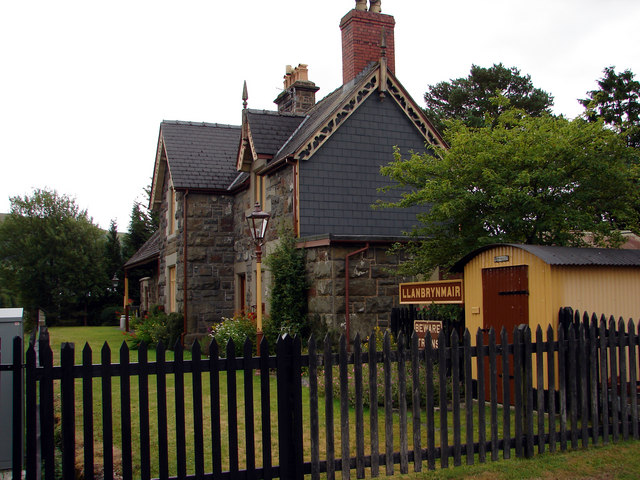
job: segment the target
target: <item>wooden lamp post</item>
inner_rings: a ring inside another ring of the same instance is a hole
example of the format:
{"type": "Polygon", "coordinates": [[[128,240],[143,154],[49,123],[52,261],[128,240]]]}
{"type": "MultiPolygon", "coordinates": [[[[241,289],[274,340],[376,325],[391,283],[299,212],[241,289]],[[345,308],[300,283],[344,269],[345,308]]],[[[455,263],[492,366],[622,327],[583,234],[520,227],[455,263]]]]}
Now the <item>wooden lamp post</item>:
{"type": "Polygon", "coordinates": [[[253,211],[246,218],[256,249],[256,292],[257,314],[256,320],[257,332],[256,340],[257,342],[257,354],[260,355],[260,344],[263,336],[262,325],[262,306],[261,265],[262,247],[270,217],[269,213],[262,211],[259,202],[256,202],[253,211]]]}

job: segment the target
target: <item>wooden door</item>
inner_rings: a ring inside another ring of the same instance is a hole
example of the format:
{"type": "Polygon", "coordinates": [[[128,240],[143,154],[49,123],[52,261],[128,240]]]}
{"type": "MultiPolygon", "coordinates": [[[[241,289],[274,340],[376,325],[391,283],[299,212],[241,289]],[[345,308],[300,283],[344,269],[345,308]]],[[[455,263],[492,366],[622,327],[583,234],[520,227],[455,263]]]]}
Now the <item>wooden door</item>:
{"type": "MultiPolygon", "coordinates": [[[[488,333],[490,328],[494,328],[499,343],[500,333],[503,327],[507,330],[509,343],[513,343],[513,332],[515,327],[522,324],[528,324],[529,316],[528,265],[497,268],[482,269],[483,307],[483,327],[485,343],[488,343],[488,333]]],[[[498,401],[502,403],[503,395],[503,372],[501,358],[497,360],[497,385],[498,401]]],[[[489,362],[486,358],[485,367],[485,398],[490,399],[489,362]]],[[[509,359],[509,375],[511,380],[510,399],[512,404],[514,398],[513,381],[513,360],[512,355],[509,359]]]]}

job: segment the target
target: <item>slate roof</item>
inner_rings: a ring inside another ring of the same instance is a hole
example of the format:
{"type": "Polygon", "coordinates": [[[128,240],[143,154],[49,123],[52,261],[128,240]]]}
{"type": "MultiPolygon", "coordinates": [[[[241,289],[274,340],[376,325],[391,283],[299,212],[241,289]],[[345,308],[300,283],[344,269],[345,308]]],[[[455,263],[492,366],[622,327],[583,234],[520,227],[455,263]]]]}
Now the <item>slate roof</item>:
{"type": "Polygon", "coordinates": [[[248,109],[246,114],[254,146],[257,154],[275,155],[282,146],[303,121],[305,116],[289,114],[280,114],[274,111],[248,109]]]}
{"type": "Polygon", "coordinates": [[[360,82],[374,71],[379,66],[377,62],[372,62],[352,80],[338,88],[329,94],[319,102],[309,111],[305,120],[293,134],[289,140],[283,145],[277,153],[275,160],[279,160],[295,153],[332,113],[335,110],[341,107],[346,100],[350,97],[359,86],[360,82]]]}
{"type": "Polygon", "coordinates": [[[162,121],[161,126],[161,133],[164,143],[174,187],[179,188],[210,189],[226,189],[235,180],[238,175],[235,162],[241,136],[241,127],[237,126],[205,123],[198,123],[175,121],[162,121]]]}
{"type": "Polygon", "coordinates": [[[550,246],[515,244],[493,244],[478,249],[465,256],[452,267],[452,271],[457,272],[463,271],[464,265],[480,253],[495,247],[508,246],[524,250],[539,258],[549,265],[562,266],[609,266],[632,267],[640,267],[640,250],[624,249],[592,248],[550,246]]]}
{"type": "Polygon", "coordinates": [[[359,86],[360,82],[378,67],[378,62],[372,62],[368,67],[348,83],[338,88],[319,101],[305,116],[290,114],[282,114],[275,111],[248,109],[247,114],[247,119],[256,153],[275,156],[271,161],[280,160],[296,152],[332,113],[336,109],[340,108],[359,86]]]}
{"type": "Polygon", "coordinates": [[[143,245],[125,264],[125,268],[130,268],[136,266],[142,265],[158,258],[162,241],[162,237],[160,234],[160,230],[157,230],[143,245]]]}

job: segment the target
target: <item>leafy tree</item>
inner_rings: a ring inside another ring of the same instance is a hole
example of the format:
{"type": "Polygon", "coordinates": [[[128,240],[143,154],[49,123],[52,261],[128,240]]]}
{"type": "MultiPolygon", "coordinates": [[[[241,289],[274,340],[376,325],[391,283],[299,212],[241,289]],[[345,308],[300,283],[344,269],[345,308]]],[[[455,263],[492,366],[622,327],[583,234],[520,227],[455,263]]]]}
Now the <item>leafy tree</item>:
{"type": "Polygon", "coordinates": [[[507,68],[500,63],[488,68],[472,65],[469,76],[465,78],[452,79],[448,82],[442,82],[430,86],[424,96],[426,103],[426,113],[442,133],[446,129],[445,121],[454,119],[459,120],[469,127],[479,127],[488,124],[493,125],[504,110],[504,103],[492,102],[493,97],[502,96],[508,99],[511,106],[525,111],[528,115],[537,116],[550,113],[550,108],[553,104],[553,97],[546,92],[533,86],[529,75],[521,75],[519,70],[515,67],[507,68]]]}
{"type": "Polygon", "coordinates": [[[157,222],[153,216],[138,202],[134,202],[132,209],[130,220],[128,233],[123,240],[125,258],[129,258],[138,251],[158,228],[157,222]]]}
{"type": "Polygon", "coordinates": [[[483,245],[501,242],[553,245],[581,246],[585,244],[584,232],[592,232],[596,243],[600,245],[614,245],[621,240],[617,229],[621,223],[638,228],[638,214],[632,207],[640,194],[631,186],[639,174],[636,168],[638,157],[636,150],[627,148],[623,140],[601,123],[589,123],[581,119],[571,121],[546,115],[533,117],[511,108],[499,116],[494,128],[470,128],[461,121],[453,122],[445,136],[451,149],[438,149],[423,155],[413,154],[406,160],[396,151],[394,161],[381,169],[383,174],[393,179],[404,192],[400,201],[379,205],[399,207],[422,205],[426,209],[419,217],[420,225],[411,232],[412,242],[405,248],[411,259],[403,267],[404,272],[411,274],[427,274],[437,266],[448,267],[465,254],[483,245]]]}
{"type": "Polygon", "coordinates": [[[599,89],[587,92],[588,98],[579,100],[586,110],[585,117],[590,121],[596,121],[601,120],[626,138],[628,145],[636,148],[640,148],[640,82],[634,80],[634,75],[631,70],[626,70],[620,73],[615,73],[615,67],[611,66],[604,69],[604,76],[597,81],[599,89]]]}
{"type": "Polygon", "coordinates": [[[90,303],[98,302],[108,287],[108,279],[103,269],[104,235],[88,216],[86,210],[80,210],[75,201],[66,195],[61,195],[54,191],[35,189],[31,196],[10,197],[11,207],[10,214],[0,226],[0,263],[3,280],[17,293],[19,305],[34,311],[39,308],[44,309],[53,322],[61,318],[68,318],[76,314],[86,314],[90,303]]]}

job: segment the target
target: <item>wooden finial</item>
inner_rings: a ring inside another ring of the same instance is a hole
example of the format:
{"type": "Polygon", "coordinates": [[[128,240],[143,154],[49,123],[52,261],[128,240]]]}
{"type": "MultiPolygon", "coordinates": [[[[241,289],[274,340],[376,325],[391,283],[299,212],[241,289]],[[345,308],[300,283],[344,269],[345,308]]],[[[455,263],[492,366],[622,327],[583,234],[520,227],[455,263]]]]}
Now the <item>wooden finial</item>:
{"type": "Polygon", "coordinates": [[[242,97],[243,103],[243,109],[247,109],[248,103],[248,93],[246,79],[244,82],[242,97]]]}
{"type": "Polygon", "coordinates": [[[382,26],[381,37],[381,42],[380,49],[381,47],[380,69],[380,78],[379,95],[381,100],[383,100],[385,96],[387,89],[387,66],[386,49],[387,49],[385,28],[382,26]]]}

